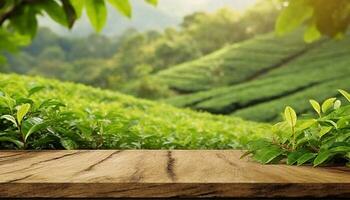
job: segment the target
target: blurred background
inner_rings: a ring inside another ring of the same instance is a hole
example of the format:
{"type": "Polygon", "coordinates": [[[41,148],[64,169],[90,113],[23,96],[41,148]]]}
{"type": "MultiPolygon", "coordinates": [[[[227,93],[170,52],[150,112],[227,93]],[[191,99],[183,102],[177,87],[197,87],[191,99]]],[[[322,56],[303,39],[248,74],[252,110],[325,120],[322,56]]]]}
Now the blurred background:
{"type": "Polygon", "coordinates": [[[71,31],[61,26],[45,15],[39,18],[40,27],[35,37],[30,45],[22,48],[15,54],[5,52],[6,62],[0,63],[0,72],[35,75],[86,84],[101,88],[119,91],[138,97],[164,102],[180,107],[186,107],[215,114],[232,115],[255,121],[270,122],[278,120],[285,105],[291,105],[299,112],[306,112],[310,110],[307,100],[313,98],[320,101],[337,93],[337,88],[350,89],[350,57],[350,40],[345,33],[340,40],[324,37],[314,40],[303,33],[306,28],[302,26],[282,36],[277,36],[275,32],[275,23],[283,5],[283,1],[273,0],[160,0],[155,8],[143,1],[131,0],[133,17],[129,19],[120,15],[109,6],[107,23],[101,33],[97,33],[91,28],[87,16],[83,15],[71,31]]]}

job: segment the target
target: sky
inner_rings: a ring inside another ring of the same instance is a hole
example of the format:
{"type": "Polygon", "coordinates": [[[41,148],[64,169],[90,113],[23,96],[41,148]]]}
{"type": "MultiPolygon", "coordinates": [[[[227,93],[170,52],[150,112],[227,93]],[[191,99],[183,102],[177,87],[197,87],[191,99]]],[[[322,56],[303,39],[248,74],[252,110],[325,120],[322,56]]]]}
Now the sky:
{"type": "MultiPolygon", "coordinates": [[[[108,11],[108,17],[106,25],[102,32],[103,34],[110,35],[120,35],[121,33],[129,28],[134,28],[141,31],[149,30],[153,29],[160,30],[170,26],[177,26],[181,21],[184,16],[197,11],[201,11],[212,12],[223,7],[231,7],[231,8],[239,11],[243,11],[254,4],[257,0],[159,0],[157,7],[154,7],[146,3],[142,0],[130,0],[133,10],[133,15],[131,19],[128,19],[122,16],[109,6],[108,11]]],[[[72,30],[67,30],[54,22],[46,16],[39,19],[42,26],[48,27],[58,34],[69,36],[85,36],[93,32],[92,28],[85,14],[83,17],[77,22],[72,30]]]]}

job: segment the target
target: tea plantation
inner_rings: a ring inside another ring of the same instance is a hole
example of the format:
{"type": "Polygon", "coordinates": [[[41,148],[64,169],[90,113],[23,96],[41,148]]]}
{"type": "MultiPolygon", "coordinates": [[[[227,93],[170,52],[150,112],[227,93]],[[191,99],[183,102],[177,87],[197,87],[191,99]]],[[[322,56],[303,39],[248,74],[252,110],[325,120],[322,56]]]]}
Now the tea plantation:
{"type": "Polygon", "coordinates": [[[92,148],[145,149],[222,149],[241,148],[250,140],[264,136],[268,138],[270,125],[245,121],[234,117],[216,115],[195,112],[188,109],[180,109],[168,105],[135,98],[115,92],[90,87],[78,84],[67,83],[36,77],[0,74],[0,107],[1,119],[0,134],[1,148],[16,148],[6,141],[11,141],[22,148],[34,149],[57,148],[76,149],[92,148]],[[28,138],[28,144],[23,145],[28,138]],[[22,125],[17,126],[22,121],[22,125]]]}
{"type": "Polygon", "coordinates": [[[312,44],[304,44],[300,32],[296,31],[284,37],[275,37],[272,33],[230,46],[197,60],[174,67],[156,74],[154,78],[161,80],[180,95],[163,100],[178,107],[188,107],[198,110],[203,110],[213,113],[237,116],[256,121],[276,121],[280,119],[280,113],[287,104],[294,107],[299,114],[310,111],[307,100],[311,98],[321,101],[332,95],[337,95],[336,91],[340,88],[350,90],[350,61],[349,57],[350,51],[350,36],[340,40],[334,40],[324,39],[312,44]]]}

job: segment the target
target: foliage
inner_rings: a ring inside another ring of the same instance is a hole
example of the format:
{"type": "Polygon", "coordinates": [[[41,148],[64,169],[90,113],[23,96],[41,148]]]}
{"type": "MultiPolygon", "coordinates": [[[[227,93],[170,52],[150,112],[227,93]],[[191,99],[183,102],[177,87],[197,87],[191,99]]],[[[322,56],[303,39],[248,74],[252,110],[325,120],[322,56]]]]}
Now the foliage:
{"type": "MultiPolygon", "coordinates": [[[[338,162],[350,164],[350,105],[341,106],[341,101],[336,98],[329,98],[321,104],[314,100],[310,100],[311,105],[315,110],[317,114],[317,118],[307,117],[301,120],[297,121],[297,116],[295,111],[290,106],[286,107],[284,114],[285,121],[274,125],[274,133],[272,140],[260,139],[251,142],[248,146],[249,151],[245,155],[253,154],[253,158],[259,162],[266,164],[279,162],[283,160],[290,165],[295,165],[312,164],[315,166],[329,164],[333,164],[338,162]]],[[[350,96],[350,94],[343,90],[339,90],[347,100],[350,96]]]]}
{"type": "MultiPolygon", "coordinates": [[[[31,45],[25,48],[18,55],[7,55],[8,64],[7,71],[25,74],[35,74],[88,84],[95,86],[119,90],[142,97],[146,97],[142,83],[146,80],[152,80],[146,76],[187,61],[195,59],[226,45],[250,38],[258,34],[272,31],[275,17],[278,12],[276,6],[269,1],[258,1],[260,2],[242,14],[228,8],[220,9],[212,13],[196,13],[186,16],[178,29],[169,27],[162,32],[155,31],[139,32],[132,29],[125,31],[120,37],[107,37],[102,35],[92,34],[83,38],[70,38],[56,35],[47,28],[40,28],[31,45]],[[147,74],[141,72],[141,67],[146,67],[147,74]]],[[[147,95],[151,97],[167,97],[171,91],[160,92],[159,88],[155,90],[150,90],[159,93],[147,95]]],[[[169,88],[165,84],[163,88],[169,88]]],[[[150,81],[146,84],[150,86],[150,81]]]]}
{"type": "Polygon", "coordinates": [[[242,148],[248,140],[262,137],[271,126],[249,122],[233,117],[216,116],[205,113],[198,113],[184,109],[178,109],[164,104],[142,100],[118,93],[70,83],[62,83],[58,81],[40,78],[14,75],[0,75],[0,87],[2,91],[0,109],[1,118],[0,123],[1,140],[0,149],[19,149],[24,148],[33,149],[135,149],[221,149],[242,148]]]}
{"type": "Polygon", "coordinates": [[[219,114],[228,114],[250,120],[259,121],[280,121],[280,110],[287,105],[291,105],[299,112],[308,112],[312,111],[304,100],[316,96],[318,101],[326,99],[329,94],[336,95],[335,90],[339,88],[350,89],[348,84],[350,71],[348,66],[350,62],[348,55],[350,51],[350,38],[347,37],[340,41],[331,40],[327,39],[313,44],[305,45],[300,37],[300,31],[276,38],[272,35],[261,36],[226,48],[197,60],[185,63],[157,73],[154,77],[167,84],[170,89],[186,92],[163,100],[168,103],[180,107],[188,107],[198,110],[203,110],[219,114]]]}
{"type": "Polygon", "coordinates": [[[164,82],[168,84],[170,88],[188,93],[201,91],[222,86],[232,85],[236,83],[243,82],[256,74],[260,71],[266,70],[271,67],[279,63],[285,59],[307,48],[307,45],[299,38],[300,32],[295,32],[282,37],[277,38],[271,33],[265,34],[242,42],[229,45],[210,54],[189,62],[182,63],[162,71],[154,75],[164,82]]]}
{"type": "Polygon", "coordinates": [[[280,14],[276,23],[276,33],[283,34],[288,32],[305,23],[308,27],[305,32],[304,39],[309,42],[319,39],[321,35],[325,35],[333,37],[342,37],[346,32],[348,28],[350,21],[350,2],[347,0],[335,0],[331,1],[327,0],[283,0],[285,7],[280,14]]]}
{"type": "Polygon", "coordinates": [[[102,140],[100,127],[93,127],[93,123],[101,124],[103,119],[94,114],[95,121],[88,123],[84,122],[83,118],[77,113],[65,111],[61,108],[66,106],[60,100],[48,98],[38,101],[32,98],[32,95],[46,88],[42,86],[35,86],[21,92],[21,94],[16,93],[10,94],[1,91],[0,102],[0,115],[1,123],[0,148],[19,149],[69,149],[95,147],[100,148],[102,140]],[[84,129],[90,130],[89,134],[84,129]]]}
{"type": "MultiPolygon", "coordinates": [[[[108,2],[120,12],[123,16],[131,17],[131,8],[128,0],[51,0],[47,0],[43,1],[37,0],[5,0],[0,2],[0,39],[1,43],[8,41],[12,41],[9,45],[1,44],[0,51],[4,50],[8,51],[22,45],[22,39],[12,36],[17,35],[24,37],[34,38],[38,28],[38,16],[44,14],[48,15],[52,20],[59,24],[68,28],[72,28],[76,20],[80,18],[83,10],[85,9],[90,22],[97,32],[100,32],[105,24],[107,16],[106,2],[108,2]]],[[[154,5],[158,2],[156,1],[145,1],[154,5]]]]}

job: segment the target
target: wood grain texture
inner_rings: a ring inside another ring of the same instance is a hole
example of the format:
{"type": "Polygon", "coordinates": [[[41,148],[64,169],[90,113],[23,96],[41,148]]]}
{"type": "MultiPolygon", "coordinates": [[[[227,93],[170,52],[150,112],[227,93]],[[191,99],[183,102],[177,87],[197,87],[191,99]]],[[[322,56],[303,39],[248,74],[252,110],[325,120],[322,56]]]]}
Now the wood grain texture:
{"type": "Polygon", "coordinates": [[[335,197],[350,198],[350,169],[343,167],[314,168],[310,167],[300,167],[281,165],[262,165],[246,159],[240,160],[242,152],[238,151],[204,150],[191,151],[133,150],[120,151],[114,150],[79,151],[0,151],[0,198],[90,198],[149,197],[233,197],[237,198],[246,197],[335,197]]]}

